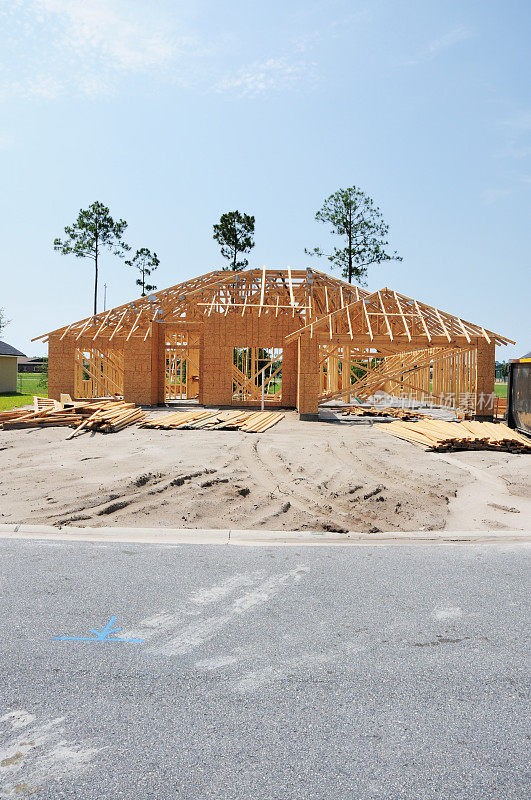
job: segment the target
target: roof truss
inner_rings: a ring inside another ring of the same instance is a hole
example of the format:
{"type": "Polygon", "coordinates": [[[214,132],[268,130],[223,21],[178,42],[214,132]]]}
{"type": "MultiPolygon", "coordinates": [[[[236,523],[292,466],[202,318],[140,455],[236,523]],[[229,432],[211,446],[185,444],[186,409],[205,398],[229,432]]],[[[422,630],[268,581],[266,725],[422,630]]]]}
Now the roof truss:
{"type": "Polygon", "coordinates": [[[388,342],[394,345],[403,345],[403,349],[410,349],[411,341],[429,346],[435,344],[470,344],[472,340],[480,338],[500,344],[513,343],[509,339],[427,304],[408,297],[387,288],[383,288],[335,310],[330,311],[319,319],[311,321],[287,337],[286,341],[292,341],[303,335],[318,336],[320,341],[333,340],[344,342],[350,340],[374,342],[388,342]]]}
{"type": "Polygon", "coordinates": [[[321,341],[351,342],[355,339],[360,344],[371,346],[377,342],[383,347],[387,342],[391,350],[411,349],[415,346],[430,346],[446,344],[470,344],[473,339],[481,338],[500,344],[511,343],[509,339],[455,316],[386,288],[370,293],[359,287],[316,270],[269,269],[264,267],[240,272],[214,271],[66,326],[35,338],[45,340],[52,335],[62,339],[67,336],[85,342],[123,340],[134,338],[148,339],[156,322],[192,324],[196,326],[213,315],[291,316],[299,328],[285,340],[292,341],[303,335],[318,336],[321,341]]]}

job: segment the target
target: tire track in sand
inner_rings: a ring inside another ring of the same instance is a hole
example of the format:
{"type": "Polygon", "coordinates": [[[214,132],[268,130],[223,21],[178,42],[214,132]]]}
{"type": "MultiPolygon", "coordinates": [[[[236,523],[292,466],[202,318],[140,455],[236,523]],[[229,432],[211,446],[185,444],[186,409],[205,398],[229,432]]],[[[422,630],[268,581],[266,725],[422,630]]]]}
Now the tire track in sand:
{"type": "MultiPolygon", "coordinates": [[[[292,471],[283,461],[281,457],[259,439],[244,443],[239,452],[241,462],[253,480],[280,503],[281,507],[268,514],[261,513],[249,519],[249,525],[253,527],[276,517],[282,512],[282,505],[286,502],[306,516],[318,522],[327,514],[322,505],[330,506],[332,500],[321,492],[310,487],[302,487],[295,483],[292,471]]],[[[332,514],[346,519],[349,515],[342,511],[335,509],[332,514]]]]}

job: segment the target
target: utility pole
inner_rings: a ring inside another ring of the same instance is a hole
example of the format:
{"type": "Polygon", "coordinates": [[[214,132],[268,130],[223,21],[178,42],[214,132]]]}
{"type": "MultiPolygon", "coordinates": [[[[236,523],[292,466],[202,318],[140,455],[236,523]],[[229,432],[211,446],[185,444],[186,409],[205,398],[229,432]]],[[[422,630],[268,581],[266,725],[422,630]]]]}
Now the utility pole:
{"type": "Polygon", "coordinates": [[[107,285],[108,284],[104,283],[104,311],[106,311],[106,297],[107,285]]]}

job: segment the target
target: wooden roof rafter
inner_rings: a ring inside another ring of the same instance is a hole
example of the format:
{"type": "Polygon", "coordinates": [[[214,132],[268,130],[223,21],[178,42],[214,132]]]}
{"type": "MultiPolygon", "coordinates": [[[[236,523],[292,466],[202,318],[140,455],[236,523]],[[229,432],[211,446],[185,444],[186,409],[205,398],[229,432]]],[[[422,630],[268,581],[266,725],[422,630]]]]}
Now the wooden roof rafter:
{"type": "Polygon", "coordinates": [[[154,308],[160,309],[161,313],[179,297],[186,297],[188,293],[202,285],[209,285],[217,276],[222,274],[219,270],[181,283],[169,288],[151,294],[123,304],[108,311],[104,311],[36,337],[31,341],[36,341],[52,335],[57,335],[61,334],[61,338],[69,334],[77,336],[82,329],[87,336],[98,330],[104,320],[106,320],[105,327],[114,327],[115,331],[119,322],[127,325],[129,316],[132,323],[140,311],[151,318],[154,308]]]}
{"type": "Polygon", "coordinates": [[[332,299],[333,308],[339,307],[342,295],[348,300],[354,296],[355,288],[337,279],[310,269],[281,269],[261,268],[236,273],[228,271],[217,270],[157,292],[60,328],[36,338],[44,339],[53,335],[89,338],[93,341],[99,338],[111,340],[115,338],[148,337],[155,322],[200,321],[206,316],[217,312],[225,314],[237,310],[245,315],[258,308],[260,313],[287,313],[298,317],[301,323],[318,317],[322,310],[323,296],[323,287],[327,286],[332,299]]]}
{"type": "Polygon", "coordinates": [[[371,342],[377,338],[381,342],[385,340],[396,343],[424,340],[427,346],[431,346],[435,339],[440,344],[442,339],[448,343],[453,342],[461,346],[465,340],[468,345],[474,339],[482,339],[502,345],[512,343],[509,339],[459,317],[398,293],[386,287],[370,294],[365,292],[363,296],[345,306],[330,311],[286,337],[286,341],[293,341],[300,336],[310,334],[312,337],[321,331],[322,341],[336,337],[367,337],[371,342]]]}
{"type": "Polygon", "coordinates": [[[410,298],[386,287],[373,293],[340,279],[314,269],[262,268],[236,272],[216,270],[63,327],[35,339],[43,339],[50,336],[69,337],[79,340],[148,338],[156,322],[200,324],[211,314],[248,314],[289,315],[298,319],[301,327],[287,338],[287,342],[306,335],[346,340],[377,341],[381,347],[387,342],[394,348],[424,341],[427,345],[445,342],[462,346],[480,338],[498,344],[512,343],[510,339],[430,305],[410,298]]]}

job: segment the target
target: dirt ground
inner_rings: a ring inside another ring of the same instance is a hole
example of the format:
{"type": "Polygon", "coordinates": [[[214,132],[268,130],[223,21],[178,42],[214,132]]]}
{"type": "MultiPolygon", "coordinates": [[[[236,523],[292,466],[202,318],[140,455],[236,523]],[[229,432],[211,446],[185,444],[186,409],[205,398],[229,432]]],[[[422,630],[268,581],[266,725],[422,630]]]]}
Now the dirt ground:
{"type": "Polygon", "coordinates": [[[0,431],[0,522],[63,525],[255,529],[352,531],[471,530],[493,529],[518,530],[531,528],[531,456],[492,452],[430,453],[359,420],[345,423],[301,422],[295,412],[288,412],[280,424],[262,434],[222,431],[160,431],[131,427],[114,434],[88,433],[65,442],[69,428],[34,429],[27,431],[0,431]]]}

